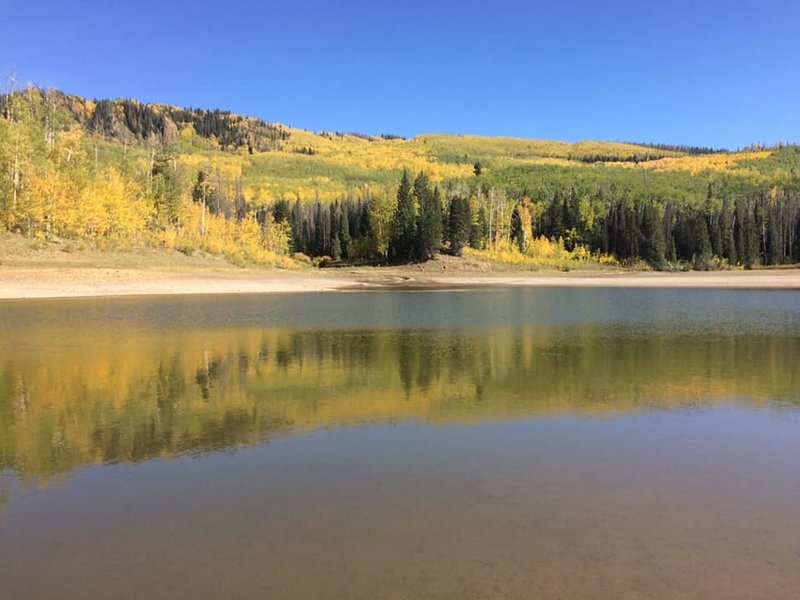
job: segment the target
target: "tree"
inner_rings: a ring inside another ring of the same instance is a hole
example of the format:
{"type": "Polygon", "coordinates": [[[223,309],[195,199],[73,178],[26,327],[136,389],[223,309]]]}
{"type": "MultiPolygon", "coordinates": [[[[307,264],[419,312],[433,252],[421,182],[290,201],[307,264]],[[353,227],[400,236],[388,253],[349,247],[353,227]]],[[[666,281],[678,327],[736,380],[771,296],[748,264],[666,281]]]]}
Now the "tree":
{"type": "Polygon", "coordinates": [[[208,205],[209,191],[211,185],[209,173],[207,169],[203,169],[198,172],[196,181],[192,191],[192,198],[194,202],[201,204],[201,236],[205,236],[206,230],[206,214],[208,205]]]}
{"type": "Polygon", "coordinates": [[[417,231],[417,259],[423,261],[432,258],[438,251],[442,241],[442,204],[441,197],[438,187],[431,191],[427,176],[420,174],[414,184],[414,195],[420,206],[417,231]]]}
{"type": "Polygon", "coordinates": [[[340,252],[343,258],[349,258],[349,250],[348,250],[351,239],[348,212],[348,205],[343,202],[339,216],[339,228],[340,252]]]}
{"type": "Polygon", "coordinates": [[[663,269],[665,260],[665,254],[666,250],[663,223],[663,213],[654,202],[650,202],[644,208],[640,230],[641,239],[639,244],[641,257],[656,269],[663,269]]]}
{"type": "Polygon", "coordinates": [[[416,212],[408,174],[405,170],[397,191],[397,205],[392,222],[392,231],[388,249],[390,262],[398,263],[410,262],[414,258],[416,235],[416,212]]]}
{"type": "Polygon", "coordinates": [[[510,235],[511,239],[517,246],[520,252],[524,253],[526,251],[527,239],[525,228],[523,222],[520,205],[516,205],[512,211],[510,227],[510,235]]]}
{"type": "Polygon", "coordinates": [[[178,224],[180,213],[180,185],[171,156],[162,151],[152,154],[152,164],[150,176],[151,184],[151,195],[158,227],[165,229],[169,226],[178,224]]]}
{"type": "Polygon", "coordinates": [[[487,212],[485,207],[482,203],[477,210],[476,217],[471,224],[469,243],[470,247],[477,249],[484,248],[489,235],[488,221],[487,212]]]}
{"type": "Polygon", "coordinates": [[[455,255],[460,256],[464,247],[469,239],[472,218],[469,200],[462,196],[456,196],[451,199],[449,209],[449,220],[450,246],[451,250],[455,255]]]}

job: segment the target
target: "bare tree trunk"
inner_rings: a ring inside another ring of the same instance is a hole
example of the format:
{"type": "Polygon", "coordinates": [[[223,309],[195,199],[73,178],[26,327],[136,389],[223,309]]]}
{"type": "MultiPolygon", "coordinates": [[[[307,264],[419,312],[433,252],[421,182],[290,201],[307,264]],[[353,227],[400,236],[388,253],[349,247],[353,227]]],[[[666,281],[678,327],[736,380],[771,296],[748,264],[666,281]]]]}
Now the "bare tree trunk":
{"type": "Polygon", "coordinates": [[[203,199],[201,219],[201,237],[205,237],[206,224],[205,226],[206,218],[207,186],[207,182],[203,186],[203,199]]]}
{"type": "Polygon", "coordinates": [[[490,203],[489,216],[489,240],[490,248],[494,248],[493,228],[494,206],[494,193],[490,189],[489,198],[490,203]]]}
{"type": "Polygon", "coordinates": [[[19,134],[17,133],[15,144],[14,158],[13,177],[12,175],[13,183],[12,206],[12,212],[16,211],[18,198],[19,182],[20,175],[19,170],[19,134]]]}

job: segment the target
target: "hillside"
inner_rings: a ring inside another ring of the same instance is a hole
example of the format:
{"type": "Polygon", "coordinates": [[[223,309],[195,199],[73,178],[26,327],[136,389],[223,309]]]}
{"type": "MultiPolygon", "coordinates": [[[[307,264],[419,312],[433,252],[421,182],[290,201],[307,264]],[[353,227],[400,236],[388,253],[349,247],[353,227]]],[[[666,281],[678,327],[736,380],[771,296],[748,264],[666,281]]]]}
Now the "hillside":
{"type": "Polygon", "coordinates": [[[101,246],[146,245],[220,254],[238,263],[293,265],[292,253],[361,261],[385,261],[392,256],[421,261],[442,249],[520,264],[569,268],[588,262],[633,263],[640,259],[658,268],[692,266],[699,268],[798,262],[800,154],[795,146],[722,153],[712,149],[593,141],[567,142],[426,133],[407,140],[393,135],[308,131],[218,110],[193,109],[121,99],[93,101],[60,92],[29,88],[0,98],[0,223],[7,230],[42,239],[82,239],[101,246]],[[410,247],[392,255],[391,247],[398,244],[398,184],[404,171],[417,178],[409,206],[410,247]]]}
{"type": "MultiPolygon", "coordinates": [[[[193,109],[159,104],[147,104],[127,99],[93,101],[58,91],[32,88],[20,94],[20,101],[28,105],[38,105],[55,130],[80,129],[100,165],[120,164],[120,151],[128,162],[143,158],[156,147],[176,155],[178,163],[188,168],[199,168],[209,163],[228,177],[241,178],[245,193],[273,200],[283,197],[310,199],[332,199],[362,185],[396,184],[404,168],[412,172],[425,171],[435,181],[471,176],[476,161],[489,170],[515,165],[557,164],[564,165],[603,162],[628,162],[633,164],[656,159],[686,157],[689,153],[624,143],[583,141],[572,144],[567,142],[458,135],[427,134],[408,139],[390,135],[372,135],[323,131],[317,133],[216,110],[193,109]]],[[[2,112],[8,119],[10,101],[5,99],[2,112]]]]}

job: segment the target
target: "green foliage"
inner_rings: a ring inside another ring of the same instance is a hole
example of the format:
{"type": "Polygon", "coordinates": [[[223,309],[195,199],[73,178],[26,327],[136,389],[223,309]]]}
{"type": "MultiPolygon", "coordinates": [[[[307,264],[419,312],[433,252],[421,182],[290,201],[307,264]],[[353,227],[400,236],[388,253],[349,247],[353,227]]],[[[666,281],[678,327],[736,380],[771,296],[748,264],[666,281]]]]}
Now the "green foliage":
{"type": "Polygon", "coordinates": [[[180,184],[178,180],[175,158],[161,152],[154,156],[152,164],[150,194],[155,207],[155,215],[157,226],[163,229],[178,224],[180,213],[180,184]]]}
{"type": "Polygon", "coordinates": [[[413,190],[415,201],[420,207],[416,231],[417,237],[417,244],[416,259],[423,261],[432,258],[439,250],[442,243],[442,203],[441,194],[438,188],[432,189],[427,176],[421,173],[415,181],[413,190]]]}
{"type": "Polygon", "coordinates": [[[663,221],[663,215],[656,204],[651,202],[642,207],[642,213],[640,234],[640,256],[658,270],[664,268],[666,249],[663,221]]]}
{"type": "Polygon", "coordinates": [[[470,204],[468,199],[462,196],[455,196],[450,200],[449,209],[448,227],[450,248],[452,253],[459,256],[461,255],[464,247],[469,240],[472,220],[470,204]]]}
{"type": "Polygon", "coordinates": [[[485,206],[482,203],[479,207],[471,224],[469,238],[469,247],[476,249],[480,249],[485,248],[489,238],[489,225],[487,211],[485,206]]]}
{"type": "Polygon", "coordinates": [[[517,246],[520,252],[525,253],[526,249],[526,238],[527,238],[520,210],[520,206],[516,205],[513,210],[511,215],[510,236],[511,238],[517,246]]]}
{"type": "Polygon", "coordinates": [[[404,171],[397,191],[397,205],[392,222],[392,231],[389,246],[389,260],[396,263],[410,262],[414,259],[417,247],[416,239],[417,233],[417,213],[409,179],[408,173],[404,171]]]}

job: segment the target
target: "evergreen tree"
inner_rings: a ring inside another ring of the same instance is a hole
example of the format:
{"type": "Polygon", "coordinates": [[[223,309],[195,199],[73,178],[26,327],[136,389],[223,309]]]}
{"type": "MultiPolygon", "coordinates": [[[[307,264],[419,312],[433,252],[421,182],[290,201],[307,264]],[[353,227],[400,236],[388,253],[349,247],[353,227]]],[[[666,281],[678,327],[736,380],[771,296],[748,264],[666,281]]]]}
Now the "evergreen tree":
{"type": "Polygon", "coordinates": [[[641,239],[639,245],[642,258],[655,268],[660,270],[664,268],[666,248],[663,224],[663,216],[658,207],[654,202],[650,202],[644,207],[640,232],[641,239]]]}
{"type": "Polygon", "coordinates": [[[348,248],[351,240],[349,219],[348,214],[348,205],[343,202],[340,217],[339,235],[341,248],[341,256],[344,258],[349,258],[349,253],[348,248]]]}
{"type": "Polygon", "coordinates": [[[314,237],[313,256],[322,256],[326,255],[325,232],[325,220],[322,207],[321,202],[317,202],[314,220],[314,237]]]}
{"type": "Polygon", "coordinates": [[[292,248],[294,252],[303,253],[307,253],[305,242],[306,238],[307,223],[303,216],[301,205],[299,200],[297,200],[292,210],[292,248]]]}
{"type": "Polygon", "coordinates": [[[487,212],[485,206],[481,204],[478,209],[476,218],[473,222],[471,228],[469,244],[472,248],[479,249],[485,248],[489,233],[489,226],[487,212]]]}
{"type": "Polygon", "coordinates": [[[373,231],[372,226],[372,217],[370,204],[367,202],[362,202],[360,205],[360,209],[358,212],[358,225],[357,229],[358,237],[362,238],[366,238],[372,235],[373,231]]]}
{"type": "Polygon", "coordinates": [[[460,256],[469,238],[471,223],[471,212],[469,200],[461,196],[454,196],[450,202],[449,219],[450,247],[453,254],[460,256]]]}
{"type": "Polygon", "coordinates": [[[420,209],[417,230],[417,259],[423,261],[432,258],[438,251],[442,242],[442,205],[441,196],[438,187],[431,191],[426,175],[420,174],[414,184],[414,195],[419,203],[420,209]]]}
{"type": "Polygon", "coordinates": [[[548,236],[552,239],[563,238],[565,233],[564,218],[566,210],[564,210],[565,202],[561,197],[561,195],[557,190],[548,209],[548,215],[549,227],[548,236]]]}
{"type": "Polygon", "coordinates": [[[709,261],[712,257],[712,250],[708,227],[705,215],[699,212],[689,215],[689,239],[691,250],[691,259],[693,267],[700,270],[707,270],[709,261]]]}
{"type": "Polygon", "coordinates": [[[390,261],[396,263],[412,262],[414,257],[416,236],[416,213],[408,173],[404,170],[397,194],[397,205],[392,222],[392,231],[388,251],[390,261]]]}
{"type": "Polygon", "coordinates": [[[275,223],[285,223],[291,216],[291,209],[290,202],[284,199],[280,199],[272,206],[272,213],[275,223]]]}
{"type": "Polygon", "coordinates": [[[749,269],[758,264],[759,260],[758,253],[758,233],[757,233],[752,200],[750,199],[740,198],[736,205],[735,214],[736,223],[735,232],[737,251],[739,259],[744,266],[749,269]]]}
{"type": "Polygon", "coordinates": [[[734,233],[735,229],[734,224],[734,214],[729,199],[726,197],[723,201],[721,217],[722,241],[721,240],[722,257],[728,260],[731,265],[737,264],[738,260],[734,233]]]}
{"type": "Polygon", "coordinates": [[[526,233],[524,228],[519,205],[516,205],[512,212],[510,226],[510,237],[516,244],[520,252],[524,253],[526,250],[526,233]]]}

